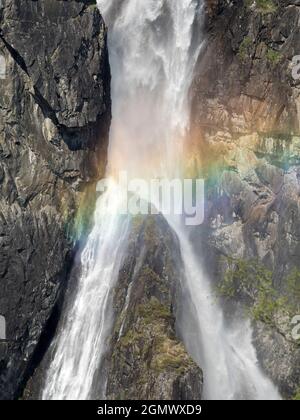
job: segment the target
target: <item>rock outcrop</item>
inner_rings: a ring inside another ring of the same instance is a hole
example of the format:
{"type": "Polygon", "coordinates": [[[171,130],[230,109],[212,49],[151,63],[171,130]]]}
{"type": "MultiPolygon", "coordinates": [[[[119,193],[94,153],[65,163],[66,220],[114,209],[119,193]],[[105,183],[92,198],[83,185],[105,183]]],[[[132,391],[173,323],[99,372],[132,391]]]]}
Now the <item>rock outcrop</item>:
{"type": "MultiPolygon", "coordinates": [[[[94,368],[93,386],[90,395],[90,399],[127,400],[200,400],[202,396],[203,380],[202,371],[188,354],[176,329],[178,313],[183,310],[182,287],[183,276],[181,255],[177,238],[162,216],[137,216],[131,222],[126,251],[121,261],[118,278],[109,298],[110,303],[107,309],[107,324],[109,334],[105,342],[106,354],[94,368]]],[[[42,398],[47,378],[47,372],[54,356],[54,347],[50,346],[28,381],[22,397],[27,400],[37,400],[42,398]]],[[[62,313],[68,314],[69,305],[73,302],[77,282],[82,272],[81,260],[79,251],[70,272],[62,313]]],[[[63,328],[64,315],[56,330],[63,328]]]]}
{"type": "MultiPolygon", "coordinates": [[[[93,0],[1,0],[0,6],[0,315],[5,317],[7,338],[0,341],[0,399],[39,398],[45,375],[47,349],[56,329],[72,264],[74,278],[81,270],[74,263],[74,220],[80,204],[104,172],[110,116],[110,76],[106,45],[106,28],[93,0]]],[[[300,80],[292,77],[293,57],[300,54],[300,0],[264,0],[248,1],[206,0],[205,38],[192,89],[192,124],[190,136],[188,169],[207,178],[206,220],[204,224],[191,232],[196,246],[200,246],[207,270],[216,283],[222,282],[229,268],[226,257],[233,261],[260,260],[273,274],[273,289],[291,305],[295,305],[295,298],[287,288],[287,278],[300,267],[300,184],[300,80]]],[[[113,399],[200,399],[204,375],[186,352],[176,333],[176,305],[180,303],[181,258],[176,238],[162,217],[137,219],[128,244],[128,250],[113,297],[115,323],[104,368],[107,372],[107,397],[113,399]]],[[[259,318],[254,321],[254,340],[262,366],[286,398],[293,397],[299,386],[300,346],[291,333],[291,311],[273,310],[271,323],[259,318]]],[[[235,299],[225,308],[232,315],[232,306],[245,300],[235,299]]],[[[300,276],[294,275],[295,287],[299,287],[300,276]]]]}
{"type": "Polygon", "coordinates": [[[0,312],[6,319],[7,341],[0,344],[0,399],[16,398],[21,395],[23,386],[41,357],[52,333],[72,260],[74,244],[72,233],[75,216],[81,201],[86,193],[103,174],[106,161],[106,153],[110,115],[110,75],[106,45],[106,28],[94,1],[78,0],[63,1],[55,0],[2,0],[0,4],[0,50],[2,71],[0,81],[0,312]]]}
{"type": "Polygon", "coordinates": [[[203,376],[201,370],[187,353],[183,345],[177,337],[175,328],[176,306],[180,304],[182,264],[178,241],[176,237],[162,216],[150,216],[135,221],[128,245],[127,255],[122,267],[114,296],[115,324],[110,345],[111,350],[107,357],[108,372],[107,395],[109,399],[182,400],[200,400],[202,394],[203,376]]]}
{"type": "MultiPolygon", "coordinates": [[[[300,162],[300,80],[293,77],[293,57],[300,54],[299,1],[207,1],[207,10],[205,30],[206,42],[202,50],[192,91],[193,108],[190,147],[192,151],[189,170],[200,172],[207,178],[206,222],[200,229],[204,245],[202,249],[212,278],[223,279],[227,268],[220,262],[224,256],[241,260],[258,259],[273,272],[273,287],[279,294],[293,300],[287,289],[287,279],[293,271],[300,268],[299,180],[300,162]]],[[[299,385],[300,350],[298,344],[291,336],[291,318],[297,314],[297,304],[287,319],[277,314],[273,327],[260,323],[256,329],[255,340],[262,365],[285,397],[291,397],[299,385]]],[[[199,231],[194,231],[194,240],[199,242],[199,231]]],[[[300,288],[300,275],[295,286],[300,288]]]]}

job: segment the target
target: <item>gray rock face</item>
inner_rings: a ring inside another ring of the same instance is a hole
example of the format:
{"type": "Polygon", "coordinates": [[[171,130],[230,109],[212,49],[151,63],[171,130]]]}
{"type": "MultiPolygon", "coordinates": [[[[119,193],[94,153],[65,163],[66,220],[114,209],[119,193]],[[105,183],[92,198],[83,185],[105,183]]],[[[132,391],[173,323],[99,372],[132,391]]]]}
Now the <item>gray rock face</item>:
{"type": "Polygon", "coordinates": [[[108,373],[107,394],[109,399],[182,400],[200,400],[202,394],[203,376],[201,370],[187,353],[183,345],[176,336],[175,325],[176,307],[179,303],[182,262],[177,239],[162,216],[151,216],[141,220],[135,225],[129,241],[127,256],[120,271],[119,280],[114,295],[115,324],[110,345],[111,350],[107,357],[108,373]]]}
{"type": "MultiPolygon", "coordinates": [[[[289,1],[247,2],[207,1],[206,44],[199,62],[193,88],[192,149],[203,175],[207,178],[206,223],[199,229],[204,245],[202,249],[208,270],[216,282],[223,278],[224,268],[219,260],[224,256],[242,259],[258,258],[274,273],[273,286],[282,295],[287,293],[286,279],[293,269],[300,268],[299,158],[300,124],[300,82],[292,77],[292,57],[300,54],[299,20],[300,16],[299,1],[289,1]]],[[[299,385],[299,367],[300,353],[299,346],[290,336],[292,326],[289,319],[284,322],[279,315],[274,328],[260,323],[255,329],[255,341],[263,368],[277,384],[285,397],[292,397],[299,385]]],[[[199,231],[194,231],[194,240],[199,242],[199,231]]]]}
{"type": "Polygon", "coordinates": [[[290,320],[285,320],[283,316],[283,319],[277,319],[283,323],[284,328],[280,328],[280,325],[276,324],[276,328],[268,326],[263,323],[258,322],[255,326],[254,343],[256,346],[259,358],[263,368],[278,386],[284,398],[294,397],[299,388],[300,366],[300,357],[299,344],[297,345],[290,336],[291,330],[289,324],[290,320]]]}
{"type": "MultiPolygon", "coordinates": [[[[87,191],[104,172],[110,115],[109,72],[106,45],[106,29],[93,0],[1,0],[0,8],[0,315],[5,317],[7,340],[0,340],[0,399],[11,399],[20,396],[29,377],[33,378],[26,389],[32,397],[39,395],[44,376],[43,368],[33,372],[42,359],[54,333],[75,252],[71,236],[76,212],[87,191]]],[[[286,277],[294,267],[300,268],[299,180],[300,146],[300,83],[292,78],[292,56],[300,54],[299,17],[299,0],[258,2],[207,0],[206,45],[202,52],[191,93],[193,102],[191,135],[193,156],[208,179],[217,178],[217,182],[208,184],[205,225],[191,233],[196,241],[203,240],[202,253],[212,277],[219,281],[220,255],[243,259],[258,257],[274,272],[274,287],[284,294],[286,277]]],[[[132,237],[114,296],[115,324],[106,365],[108,376],[107,392],[110,399],[199,399],[202,392],[202,372],[191,359],[176,336],[175,319],[180,280],[180,255],[176,250],[176,238],[161,219],[153,225],[149,219],[140,223],[132,237]]],[[[292,340],[285,321],[279,316],[274,326],[256,323],[254,339],[263,368],[279,386],[284,396],[291,397],[299,384],[299,345],[292,340]]]]}
{"type": "Polygon", "coordinates": [[[211,1],[207,0],[206,45],[200,58],[193,91],[194,105],[193,119],[197,129],[203,128],[204,137],[219,132],[224,132],[221,140],[231,142],[225,134],[237,137],[250,133],[270,133],[287,137],[299,134],[300,127],[299,108],[299,81],[292,78],[292,59],[300,52],[299,1],[269,0],[262,2],[251,1],[247,2],[219,0],[211,1]],[[269,5],[265,9],[262,3],[269,5]]]}
{"type": "Polygon", "coordinates": [[[106,45],[106,27],[93,1],[2,0],[0,8],[0,54],[5,60],[5,73],[0,79],[0,294],[0,314],[6,318],[7,342],[2,345],[0,367],[0,398],[11,399],[20,395],[23,385],[43,352],[43,347],[50,337],[72,260],[73,246],[71,234],[76,213],[87,187],[91,187],[101,176],[105,167],[108,130],[110,119],[110,76],[106,45]]]}
{"type": "MultiPolygon", "coordinates": [[[[203,373],[186,351],[177,333],[175,326],[179,312],[185,309],[181,294],[182,264],[178,241],[174,233],[161,215],[133,218],[125,255],[122,259],[117,283],[109,298],[113,309],[112,313],[108,310],[107,325],[112,324],[112,330],[105,344],[106,350],[105,356],[95,368],[92,391],[90,397],[93,399],[124,400],[160,400],[200,400],[202,395],[203,373]]],[[[51,345],[45,353],[43,358],[28,381],[22,397],[27,400],[41,400],[47,377],[47,371],[54,355],[51,345]]],[[[78,251],[70,273],[62,313],[68,314],[69,305],[73,303],[78,279],[82,272],[80,253],[78,251]]],[[[62,329],[63,315],[57,329],[62,329]]]]}

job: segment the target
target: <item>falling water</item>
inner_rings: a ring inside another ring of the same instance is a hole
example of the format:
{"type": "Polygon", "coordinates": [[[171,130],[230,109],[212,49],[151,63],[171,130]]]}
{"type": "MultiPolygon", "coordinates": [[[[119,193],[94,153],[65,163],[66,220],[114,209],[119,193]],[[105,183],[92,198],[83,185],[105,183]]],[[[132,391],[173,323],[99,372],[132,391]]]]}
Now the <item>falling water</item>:
{"type": "Polygon", "coordinates": [[[92,395],[93,380],[96,370],[100,365],[102,357],[106,350],[106,338],[109,332],[110,320],[109,308],[111,303],[110,294],[118,275],[123,250],[125,246],[128,230],[129,222],[127,218],[117,217],[118,208],[121,204],[119,191],[112,185],[108,191],[98,201],[94,217],[95,221],[93,228],[81,257],[82,272],[77,290],[75,300],[67,311],[61,330],[55,342],[55,356],[52,361],[46,379],[46,386],[43,393],[43,399],[66,400],[90,399],[92,395]],[[104,209],[109,205],[112,210],[109,214],[104,209]]]}
{"type": "MultiPolygon", "coordinates": [[[[201,47],[201,24],[203,0],[98,0],[99,6],[109,28],[109,49],[112,74],[112,92],[113,118],[110,136],[109,162],[106,174],[112,178],[120,171],[126,171],[130,178],[138,177],[146,179],[178,176],[181,172],[181,164],[184,136],[189,124],[189,106],[188,95],[194,69],[201,47]]],[[[106,343],[111,327],[110,299],[118,274],[122,258],[126,250],[126,241],[130,224],[129,218],[119,215],[118,210],[122,204],[122,196],[112,181],[107,192],[98,199],[94,217],[94,227],[89,237],[81,259],[82,271],[75,297],[64,319],[54,345],[54,356],[49,369],[43,394],[43,399],[92,399],[94,378],[106,349],[106,343]]],[[[215,301],[208,281],[194,253],[184,226],[170,217],[169,222],[179,238],[184,265],[185,277],[183,286],[186,290],[190,300],[189,305],[193,310],[182,314],[178,327],[187,348],[205,372],[205,399],[280,399],[279,395],[273,385],[260,371],[251,338],[251,328],[249,322],[241,321],[229,328],[225,326],[222,311],[215,301]],[[196,321],[198,334],[189,334],[188,326],[191,321],[196,321]]]]}

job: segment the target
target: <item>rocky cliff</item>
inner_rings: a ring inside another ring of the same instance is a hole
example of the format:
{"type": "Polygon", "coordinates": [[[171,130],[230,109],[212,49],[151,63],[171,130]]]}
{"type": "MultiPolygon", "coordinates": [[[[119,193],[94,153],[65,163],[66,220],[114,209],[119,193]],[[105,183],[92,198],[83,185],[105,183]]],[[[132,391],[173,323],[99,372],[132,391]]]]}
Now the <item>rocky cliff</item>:
{"type": "Polygon", "coordinates": [[[5,317],[7,330],[7,341],[1,343],[0,380],[0,399],[18,398],[25,382],[40,359],[52,333],[72,260],[74,245],[72,234],[75,216],[81,201],[88,190],[102,174],[105,166],[108,131],[110,120],[110,75],[106,45],[106,29],[94,1],[24,0],[3,0],[0,4],[0,50],[2,69],[0,83],[0,314],[5,317]]]}
{"type": "Polygon", "coordinates": [[[110,351],[107,357],[108,372],[107,395],[109,399],[182,400],[201,400],[203,380],[202,371],[191,358],[178,338],[175,326],[176,316],[181,300],[182,263],[178,240],[162,216],[150,216],[145,218],[135,219],[129,240],[127,254],[122,267],[114,296],[115,325],[110,344],[110,351]]]}
{"type": "MultiPolygon", "coordinates": [[[[176,328],[177,314],[185,310],[182,285],[184,281],[181,256],[178,240],[166,221],[162,216],[136,216],[131,220],[125,255],[121,259],[116,286],[110,293],[106,317],[109,334],[105,342],[105,355],[95,369],[92,388],[90,395],[90,399],[127,400],[198,400],[202,398],[203,376],[202,371],[188,354],[180,338],[176,328]]],[[[42,399],[47,379],[47,372],[55,354],[55,341],[53,341],[54,346],[49,346],[42,359],[28,380],[22,397],[27,400],[42,399]]],[[[82,273],[81,256],[79,251],[70,271],[62,312],[61,321],[58,325],[57,331],[64,327],[64,315],[68,315],[69,308],[73,303],[78,281],[82,273]]]]}
{"type": "MultiPolygon", "coordinates": [[[[222,0],[206,0],[205,38],[191,91],[192,111],[188,170],[207,179],[206,219],[203,225],[191,233],[200,258],[204,258],[207,270],[221,292],[229,323],[237,306],[244,305],[253,315],[254,339],[262,367],[278,385],[284,397],[291,398],[299,387],[300,343],[291,335],[291,319],[299,310],[300,230],[299,219],[300,99],[299,82],[292,77],[292,57],[300,53],[299,34],[300,2],[279,0],[234,1],[222,0]]],[[[2,0],[0,4],[0,284],[0,313],[6,320],[7,340],[0,342],[0,399],[39,397],[47,366],[47,351],[59,319],[68,280],[78,277],[81,268],[72,263],[76,251],[73,237],[75,216],[81,203],[104,172],[110,114],[109,69],[106,46],[106,28],[93,0],[2,0]]],[[[116,399],[198,399],[202,391],[203,374],[187,353],[176,333],[176,306],[180,301],[181,259],[177,241],[163,218],[136,220],[113,299],[115,323],[106,360],[108,398],[116,399]]]]}
{"type": "MultiPolygon", "coordinates": [[[[110,114],[110,76],[106,46],[106,29],[94,1],[7,1],[1,5],[1,52],[4,62],[4,78],[0,81],[1,97],[0,202],[1,230],[0,279],[0,314],[4,316],[7,324],[7,341],[1,343],[0,388],[0,399],[22,398],[27,399],[40,399],[52,353],[48,350],[56,331],[67,296],[72,294],[81,269],[80,255],[74,242],[74,223],[78,228],[78,209],[82,201],[94,201],[96,194],[89,194],[95,182],[104,172],[110,114]]],[[[127,253],[113,298],[115,322],[106,359],[108,397],[114,399],[199,399],[202,392],[202,371],[189,356],[176,334],[175,323],[177,297],[180,292],[180,254],[177,241],[163,218],[134,220],[127,253]]],[[[95,397],[99,397],[103,379],[103,370],[95,380],[95,397]]]]}
{"type": "MultiPolygon", "coordinates": [[[[254,291],[255,297],[260,296],[260,301],[246,300],[251,306],[261,304],[269,314],[256,312],[256,333],[255,340],[262,365],[286,397],[293,397],[299,385],[300,350],[296,340],[291,336],[293,315],[299,314],[300,264],[299,161],[300,155],[300,83],[292,75],[293,57],[300,54],[299,1],[207,1],[205,31],[206,42],[202,50],[191,94],[193,103],[189,169],[207,177],[206,223],[199,230],[192,233],[196,244],[205,243],[201,248],[211,277],[223,285],[235,270],[240,279],[236,287],[242,283],[240,266],[245,263],[243,273],[250,282],[254,271],[261,274],[262,266],[271,273],[272,283],[266,291],[274,293],[274,299],[263,301],[259,290],[254,291]],[[249,276],[249,264],[253,272],[249,276]]],[[[236,302],[244,301],[246,297],[240,295],[235,297],[236,302]]]]}

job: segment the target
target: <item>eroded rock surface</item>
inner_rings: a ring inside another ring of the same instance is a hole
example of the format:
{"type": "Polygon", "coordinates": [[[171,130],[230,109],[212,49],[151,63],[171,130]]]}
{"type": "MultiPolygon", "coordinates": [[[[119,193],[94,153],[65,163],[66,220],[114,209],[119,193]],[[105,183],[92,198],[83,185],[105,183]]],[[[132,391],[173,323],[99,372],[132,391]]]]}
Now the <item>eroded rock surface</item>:
{"type": "Polygon", "coordinates": [[[116,399],[177,400],[200,400],[202,395],[203,376],[201,370],[187,353],[183,345],[176,336],[175,325],[176,306],[180,304],[180,288],[182,264],[178,241],[176,237],[162,216],[150,216],[137,222],[130,237],[128,250],[114,295],[114,308],[116,320],[111,342],[111,350],[108,356],[108,377],[107,392],[108,398],[116,399]]]}
{"type": "Polygon", "coordinates": [[[87,186],[91,186],[102,175],[105,166],[108,131],[110,120],[110,76],[106,45],[106,27],[93,1],[2,0],[0,6],[0,53],[5,59],[5,73],[0,80],[0,306],[0,314],[5,317],[7,326],[7,348],[0,361],[0,398],[9,399],[20,396],[23,385],[38,359],[43,348],[42,340],[47,341],[51,331],[49,319],[55,319],[55,311],[65,285],[69,268],[72,261],[73,247],[71,232],[77,209],[87,186]]]}
{"type": "MultiPolygon", "coordinates": [[[[224,256],[237,259],[258,259],[273,272],[273,287],[283,296],[288,295],[286,280],[292,271],[300,268],[299,160],[300,156],[300,82],[292,76],[292,61],[294,56],[300,54],[299,1],[279,1],[233,2],[220,1],[207,1],[206,42],[201,54],[192,91],[193,107],[190,170],[201,167],[201,172],[207,179],[206,222],[199,230],[193,232],[195,242],[199,244],[200,235],[204,244],[201,249],[212,278],[218,280],[223,278],[227,268],[220,261],[224,256]]],[[[291,338],[292,322],[288,319],[277,315],[273,327],[261,323],[255,327],[255,341],[262,365],[285,397],[290,397],[296,392],[299,382],[300,351],[297,342],[291,338]]],[[[294,308],[294,316],[298,311],[294,308]]]]}

